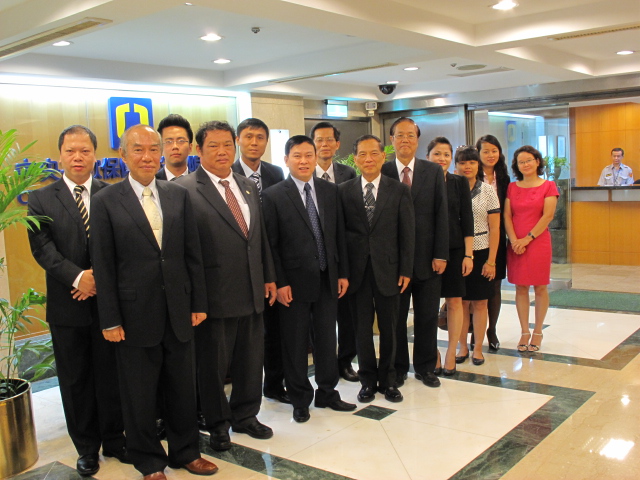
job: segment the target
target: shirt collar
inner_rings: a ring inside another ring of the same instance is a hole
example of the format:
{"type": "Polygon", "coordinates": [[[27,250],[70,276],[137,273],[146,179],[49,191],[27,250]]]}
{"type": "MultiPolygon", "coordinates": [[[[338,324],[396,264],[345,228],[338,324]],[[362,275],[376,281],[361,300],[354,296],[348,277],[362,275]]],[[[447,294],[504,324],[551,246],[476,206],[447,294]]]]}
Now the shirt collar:
{"type": "Polygon", "coordinates": [[[203,167],[203,170],[209,177],[214,184],[215,185],[219,184],[220,180],[226,180],[230,182],[230,186],[232,186],[235,182],[235,180],[233,176],[233,171],[230,171],[228,176],[223,178],[216,175],[208,171],[203,167]]]}
{"type": "Polygon", "coordinates": [[[183,173],[179,175],[174,175],[165,165],[165,173],[167,177],[167,181],[171,181],[174,178],[179,178],[188,175],[189,171],[187,166],[185,166],[185,169],[183,173]]]}
{"type": "Polygon", "coordinates": [[[369,182],[363,177],[365,176],[361,176],[361,184],[363,192],[365,192],[367,188],[365,188],[368,183],[372,183],[377,192],[379,189],[379,184],[381,179],[381,175],[379,173],[378,177],[373,180],[374,181],[369,182]]]}
{"type": "Polygon", "coordinates": [[[306,183],[310,184],[311,190],[313,192],[315,191],[314,184],[314,180],[312,176],[309,182],[305,182],[304,182],[292,176],[291,177],[291,178],[294,182],[296,186],[301,194],[304,194],[304,187],[306,183]]]}
{"type": "Polygon", "coordinates": [[[149,185],[145,186],[137,181],[129,174],[128,177],[131,185],[137,197],[137,198],[141,199],[143,195],[142,195],[145,188],[148,187],[151,189],[154,198],[159,199],[155,176],[149,185]]]}
{"type": "MultiPolygon", "coordinates": [[[[396,158],[395,162],[397,167],[400,179],[402,179],[402,172],[405,167],[406,166],[396,158]]],[[[415,156],[409,163],[406,167],[410,167],[408,168],[413,172],[414,172],[415,166],[415,156]]]]}
{"type": "MultiPolygon", "coordinates": [[[[74,193],[74,189],[77,184],[71,180],[65,175],[67,174],[63,174],[63,179],[65,183],[68,187],[72,193],[74,193]]],[[[84,186],[89,195],[90,195],[91,192],[92,178],[91,175],[87,180],[87,181],[80,185],[84,186]]]]}
{"type": "Polygon", "coordinates": [[[261,178],[261,167],[262,161],[260,161],[258,165],[258,169],[254,172],[244,161],[241,156],[240,159],[240,164],[246,177],[250,177],[253,173],[257,173],[261,178]]]}
{"type": "Polygon", "coordinates": [[[332,161],[326,171],[318,164],[315,169],[316,175],[320,178],[322,178],[322,175],[326,172],[329,176],[331,180],[335,181],[335,177],[334,170],[333,162],[332,161]]]}

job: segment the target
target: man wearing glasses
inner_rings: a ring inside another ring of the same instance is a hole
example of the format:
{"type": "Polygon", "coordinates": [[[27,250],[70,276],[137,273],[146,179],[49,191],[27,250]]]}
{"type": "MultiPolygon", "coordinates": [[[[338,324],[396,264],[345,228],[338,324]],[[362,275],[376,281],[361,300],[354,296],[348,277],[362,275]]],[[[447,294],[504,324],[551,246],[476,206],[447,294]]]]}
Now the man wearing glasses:
{"type": "Polygon", "coordinates": [[[162,119],[158,127],[158,131],[162,136],[163,152],[165,163],[164,167],[160,169],[156,175],[156,179],[173,181],[178,178],[189,174],[187,160],[192,150],[193,134],[190,124],[185,118],[177,114],[171,114],[162,119]]]}

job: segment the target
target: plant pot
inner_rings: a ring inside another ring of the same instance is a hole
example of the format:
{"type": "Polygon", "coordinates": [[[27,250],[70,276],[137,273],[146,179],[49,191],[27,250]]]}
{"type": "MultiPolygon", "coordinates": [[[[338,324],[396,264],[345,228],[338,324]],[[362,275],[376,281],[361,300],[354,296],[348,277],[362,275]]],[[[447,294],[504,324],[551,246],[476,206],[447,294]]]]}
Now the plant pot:
{"type": "Polygon", "coordinates": [[[0,400],[0,478],[6,478],[17,474],[31,467],[38,459],[37,441],[36,437],[31,398],[31,384],[25,380],[19,379],[9,379],[5,381],[11,385],[17,393],[12,397],[0,400]]]}

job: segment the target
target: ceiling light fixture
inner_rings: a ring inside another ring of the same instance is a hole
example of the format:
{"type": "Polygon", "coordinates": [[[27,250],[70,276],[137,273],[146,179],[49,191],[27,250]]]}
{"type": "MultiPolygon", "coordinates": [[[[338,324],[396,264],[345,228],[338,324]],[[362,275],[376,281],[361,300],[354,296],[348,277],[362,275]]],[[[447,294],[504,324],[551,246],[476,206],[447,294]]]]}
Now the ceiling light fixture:
{"type": "Polygon", "coordinates": [[[636,52],[632,51],[633,50],[622,50],[617,52],[616,51],[617,55],[630,55],[636,52]]]}
{"type": "Polygon", "coordinates": [[[419,67],[407,67],[403,69],[406,71],[415,71],[419,69],[419,67]]]}
{"type": "Polygon", "coordinates": [[[393,81],[388,81],[385,83],[390,84],[399,84],[400,82],[396,80],[391,80],[393,81]]]}
{"type": "Polygon", "coordinates": [[[221,58],[214,60],[213,63],[220,64],[226,64],[231,62],[231,60],[223,58],[221,58]]]}
{"type": "Polygon", "coordinates": [[[193,3],[189,2],[185,2],[185,5],[188,6],[193,6],[193,3]]]}
{"type": "Polygon", "coordinates": [[[218,41],[222,39],[222,37],[214,33],[210,33],[200,37],[201,40],[211,42],[218,41]]]}
{"type": "Polygon", "coordinates": [[[510,10],[518,6],[518,4],[512,0],[502,0],[498,3],[490,6],[494,9],[497,10],[510,10]]]}
{"type": "Polygon", "coordinates": [[[55,43],[52,44],[53,46],[60,47],[68,46],[72,44],[72,42],[62,40],[64,41],[59,41],[55,43]]]}

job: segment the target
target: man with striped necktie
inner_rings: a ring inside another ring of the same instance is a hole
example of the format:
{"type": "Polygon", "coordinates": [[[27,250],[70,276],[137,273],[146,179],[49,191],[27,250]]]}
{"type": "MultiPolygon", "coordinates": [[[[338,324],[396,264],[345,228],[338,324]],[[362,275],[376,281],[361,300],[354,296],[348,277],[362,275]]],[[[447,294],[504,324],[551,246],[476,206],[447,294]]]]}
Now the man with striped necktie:
{"type": "Polygon", "coordinates": [[[50,327],[62,400],[68,431],[78,453],[77,470],[82,475],[93,475],[99,471],[99,450],[102,445],[104,457],[115,457],[122,461],[128,462],[125,446],[124,430],[118,384],[114,347],[102,338],[97,312],[95,283],[88,245],[90,229],[88,212],[92,196],[109,184],[93,178],[97,140],[92,131],[82,125],[74,125],[65,129],[59,136],[60,163],[65,175],[59,180],[29,194],[29,215],[48,216],[52,221],[43,222],[40,229],[29,231],[29,239],[33,256],[46,273],[47,295],[47,320],[50,327]]]}

